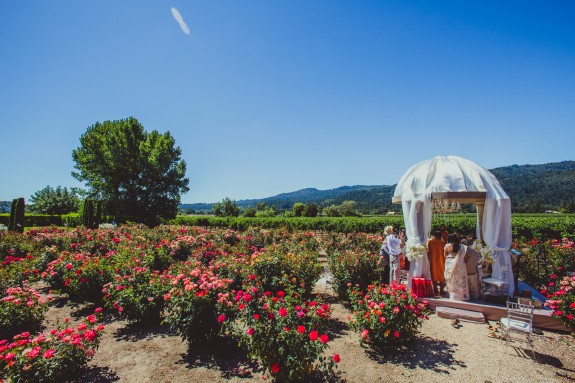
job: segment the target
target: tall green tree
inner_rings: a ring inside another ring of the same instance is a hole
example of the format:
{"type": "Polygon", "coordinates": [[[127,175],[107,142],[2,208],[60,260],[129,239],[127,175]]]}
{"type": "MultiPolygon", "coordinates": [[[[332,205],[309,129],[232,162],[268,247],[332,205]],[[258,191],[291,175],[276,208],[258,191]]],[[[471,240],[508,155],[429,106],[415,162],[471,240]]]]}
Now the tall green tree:
{"type": "Polygon", "coordinates": [[[156,225],[163,219],[176,217],[181,194],[188,191],[189,179],[185,177],[186,163],[181,158],[181,149],[175,145],[175,141],[169,132],[160,135],[156,130],[147,133],[136,118],[130,117],[122,120],[98,122],[90,127],[80,138],[80,146],[73,151],[72,155],[76,171],[71,174],[77,179],[86,183],[91,196],[104,201],[106,214],[113,216],[120,221],[126,219],[151,225],[156,225]]]}
{"type": "Polygon", "coordinates": [[[68,188],[60,186],[55,187],[47,186],[46,187],[34,193],[29,200],[29,208],[31,212],[39,214],[48,214],[57,215],[66,214],[77,211],[80,204],[80,200],[75,189],[68,190],[68,188]]]}

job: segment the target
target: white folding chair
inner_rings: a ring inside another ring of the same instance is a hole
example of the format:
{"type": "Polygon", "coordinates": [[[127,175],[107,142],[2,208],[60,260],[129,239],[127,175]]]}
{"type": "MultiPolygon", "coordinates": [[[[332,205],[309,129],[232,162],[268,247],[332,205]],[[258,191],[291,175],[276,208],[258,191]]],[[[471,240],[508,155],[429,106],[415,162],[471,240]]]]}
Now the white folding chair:
{"type": "Polygon", "coordinates": [[[535,355],[532,338],[531,337],[533,333],[533,322],[534,306],[532,305],[523,304],[507,301],[507,316],[500,319],[502,333],[506,341],[506,346],[508,346],[512,330],[513,331],[525,335],[527,343],[529,343],[533,356],[535,355]]]}

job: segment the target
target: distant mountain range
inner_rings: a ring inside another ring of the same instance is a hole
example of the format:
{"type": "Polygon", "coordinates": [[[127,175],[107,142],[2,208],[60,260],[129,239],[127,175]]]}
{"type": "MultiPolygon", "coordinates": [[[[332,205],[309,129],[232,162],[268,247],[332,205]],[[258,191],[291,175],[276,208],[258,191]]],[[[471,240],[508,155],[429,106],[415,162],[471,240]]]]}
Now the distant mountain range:
{"type": "MultiPolygon", "coordinates": [[[[547,210],[558,210],[566,212],[575,212],[575,161],[564,161],[560,162],[537,165],[515,165],[497,168],[489,170],[498,178],[500,183],[511,199],[513,212],[543,212],[547,210]]],[[[280,210],[290,210],[295,202],[307,203],[316,203],[320,208],[331,205],[338,205],[345,201],[351,200],[356,202],[358,211],[364,214],[381,214],[391,210],[400,210],[399,205],[392,205],[391,201],[396,185],[358,185],[354,186],[344,186],[327,190],[319,190],[312,187],[261,199],[252,199],[235,201],[241,209],[253,207],[262,202],[269,206],[274,206],[280,210]]],[[[213,203],[197,203],[193,204],[181,204],[179,209],[186,209],[198,212],[206,212],[211,210],[213,203]]]]}

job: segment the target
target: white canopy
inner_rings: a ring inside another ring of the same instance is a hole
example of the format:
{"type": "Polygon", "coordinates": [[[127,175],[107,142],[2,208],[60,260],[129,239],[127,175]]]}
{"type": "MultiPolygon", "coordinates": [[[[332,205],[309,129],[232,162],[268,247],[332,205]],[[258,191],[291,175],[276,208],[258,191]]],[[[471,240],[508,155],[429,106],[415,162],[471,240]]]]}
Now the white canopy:
{"type": "MultiPolygon", "coordinates": [[[[509,250],[511,243],[511,201],[494,175],[487,170],[471,161],[455,156],[438,156],[412,166],[402,177],[397,184],[393,199],[394,204],[401,202],[408,241],[407,245],[426,245],[431,230],[432,204],[433,199],[449,199],[465,203],[475,203],[477,207],[477,237],[493,250],[493,278],[504,280],[509,284],[509,295],[513,295],[514,285],[509,250]]],[[[415,259],[410,266],[410,282],[412,277],[421,277],[430,278],[430,265],[426,256],[415,259]]]]}

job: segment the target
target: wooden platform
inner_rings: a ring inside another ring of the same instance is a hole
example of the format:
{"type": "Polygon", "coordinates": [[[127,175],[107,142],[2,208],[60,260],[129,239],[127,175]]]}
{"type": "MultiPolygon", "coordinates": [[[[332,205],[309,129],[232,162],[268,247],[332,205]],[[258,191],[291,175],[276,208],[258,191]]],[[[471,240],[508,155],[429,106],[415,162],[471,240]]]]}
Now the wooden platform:
{"type": "Polygon", "coordinates": [[[476,311],[464,310],[462,309],[444,306],[437,306],[435,311],[438,316],[443,318],[454,319],[478,323],[485,323],[485,317],[482,312],[476,311]]]}
{"type": "MultiPolygon", "coordinates": [[[[418,298],[418,302],[427,301],[431,310],[436,311],[436,307],[449,307],[468,311],[481,313],[485,319],[492,321],[497,321],[506,316],[507,312],[506,307],[486,302],[482,300],[476,300],[467,302],[463,301],[456,301],[445,298],[418,298]]],[[[551,310],[546,310],[536,309],[534,315],[533,325],[538,328],[552,330],[571,332],[572,330],[565,326],[563,324],[560,320],[551,316],[551,310]]]]}

